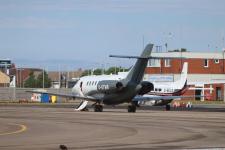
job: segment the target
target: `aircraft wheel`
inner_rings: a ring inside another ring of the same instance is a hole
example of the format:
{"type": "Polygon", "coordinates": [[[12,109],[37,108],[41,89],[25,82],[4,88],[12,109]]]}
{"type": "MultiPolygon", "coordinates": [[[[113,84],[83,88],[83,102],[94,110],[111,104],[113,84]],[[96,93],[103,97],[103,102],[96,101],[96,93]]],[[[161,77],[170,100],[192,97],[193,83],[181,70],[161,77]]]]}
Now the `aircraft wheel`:
{"type": "Polygon", "coordinates": [[[103,110],[103,106],[101,105],[95,105],[94,110],[96,112],[102,112],[103,110]]]}
{"type": "Polygon", "coordinates": [[[128,108],[128,112],[134,112],[132,113],[136,112],[136,106],[134,105],[129,105],[128,108]]]}
{"type": "Polygon", "coordinates": [[[101,105],[99,105],[99,112],[102,112],[103,110],[103,106],[101,105]]]}
{"type": "Polygon", "coordinates": [[[167,104],[165,108],[166,108],[166,111],[170,111],[171,108],[169,104],[167,104]]]}

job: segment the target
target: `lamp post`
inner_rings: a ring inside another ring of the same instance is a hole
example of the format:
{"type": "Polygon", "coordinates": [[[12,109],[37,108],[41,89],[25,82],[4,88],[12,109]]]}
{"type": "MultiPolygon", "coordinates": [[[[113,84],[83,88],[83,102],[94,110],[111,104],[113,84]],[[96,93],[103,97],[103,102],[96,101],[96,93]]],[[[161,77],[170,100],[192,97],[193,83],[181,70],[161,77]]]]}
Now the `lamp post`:
{"type": "Polygon", "coordinates": [[[44,66],[42,70],[43,76],[43,84],[42,82],[43,86],[42,84],[44,90],[45,87],[44,82],[44,76],[45,78],[44,73],[44,66]]]}

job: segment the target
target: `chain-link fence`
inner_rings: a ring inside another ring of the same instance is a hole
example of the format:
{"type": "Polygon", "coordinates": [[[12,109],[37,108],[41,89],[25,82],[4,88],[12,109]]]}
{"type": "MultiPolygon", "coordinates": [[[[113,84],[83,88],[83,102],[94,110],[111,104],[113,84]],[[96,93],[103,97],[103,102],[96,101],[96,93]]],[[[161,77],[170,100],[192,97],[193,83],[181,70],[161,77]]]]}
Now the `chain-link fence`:
{"type": "MultiPolygon", "coordinates": [[[[25,92],[28,91],[35,90],[37,89],[27,88],[11,88],[5,87],[7,88],[1,87],[0,90],[0,101],[13,101],[26,100],[30,100],[32,95],[32,93],[25,92]]],[[[71,89],[63,89],[65,88],[59,89],[53,89],[49,88],[51,89],[44,89],[50,92],[59,93],[63,93],[67,94],[71,93],[71,89]]],[[[58,100],[62,100],[59,96],[58,99],[58,100]]]]}

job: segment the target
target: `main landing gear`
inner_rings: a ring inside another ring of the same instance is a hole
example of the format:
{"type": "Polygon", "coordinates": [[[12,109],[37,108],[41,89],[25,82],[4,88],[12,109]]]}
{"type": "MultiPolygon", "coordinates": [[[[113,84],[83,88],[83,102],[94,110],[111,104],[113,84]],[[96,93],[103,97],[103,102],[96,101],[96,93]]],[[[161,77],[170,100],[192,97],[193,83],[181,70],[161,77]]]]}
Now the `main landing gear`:
{"type": "Polygon", "coordinates": [[[136,111],[136,106],[133,102],[131,105],[128,105],[128,112],[131,112],[135,113],[136,111]]]}
{"type": "Polygon", "coordinates": [[[97,105],[94,105],[94,111],[97,112],[102,112],[103,110],[103,106],[99,104],[95,104],[97,105]]]}
{"type": "Polygon", "coordinates": [[[165,107],[166,111],[170,111],[171,107],[170,104],[167,104],[165,107]]]}

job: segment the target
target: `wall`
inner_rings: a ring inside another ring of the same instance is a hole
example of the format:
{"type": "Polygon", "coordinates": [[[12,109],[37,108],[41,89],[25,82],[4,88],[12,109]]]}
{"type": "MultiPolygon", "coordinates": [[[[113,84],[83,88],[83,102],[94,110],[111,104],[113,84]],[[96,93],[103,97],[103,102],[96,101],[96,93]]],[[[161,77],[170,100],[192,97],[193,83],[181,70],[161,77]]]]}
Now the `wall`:
{"type": "Polygon", "coordinates": [[[209,67],[204,67],[204,60],[206,59],[199,59],[195,58],[189,59],[177,59],[177,58],[171,60],[171,66],[169,67],[165,67],[164,60],[161,59],[161,67],[147,67],[145,72],[148,74],[166,73],[172,73],[177,74],[181,72],[183,65],[184,62],[188,62],[188,67],[189,65],[188,72],[191,74],[225,74],[225,60],[220,59],[218,64],[217,65],[214,61],[214,59],[209,59],[209,67]]]}

